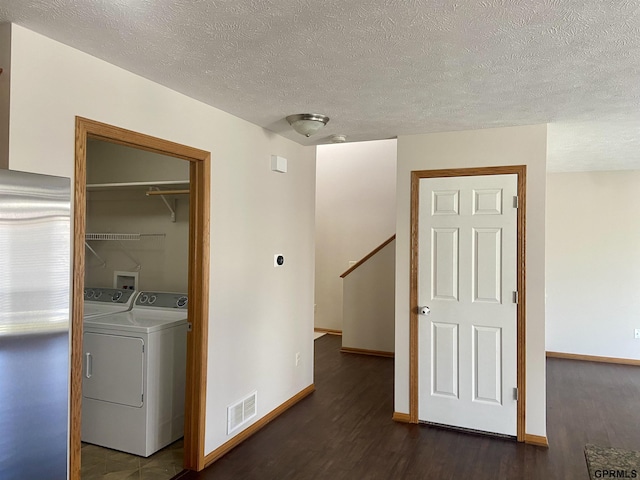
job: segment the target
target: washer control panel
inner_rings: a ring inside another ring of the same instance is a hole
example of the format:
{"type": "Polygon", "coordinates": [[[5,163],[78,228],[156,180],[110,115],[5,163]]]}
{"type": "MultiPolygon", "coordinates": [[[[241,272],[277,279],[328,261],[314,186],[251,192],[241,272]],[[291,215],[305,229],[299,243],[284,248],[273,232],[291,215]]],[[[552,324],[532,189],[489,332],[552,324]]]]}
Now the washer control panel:
{"type": "Polygon", "coordinates": [[[142,306],[153,307],[166,308],[187,309],[188,302],[188,298],[186,294],[182,293],[156,292],[142,291],[135,300],[135,306],[144,307],[142,306]]]}
{"type": "Polygon", "coordinates": [[[127,289],[97,288],[88,287],[84,289],[84,301],[110,303],[127,304],[135,291],[127,289]]]}

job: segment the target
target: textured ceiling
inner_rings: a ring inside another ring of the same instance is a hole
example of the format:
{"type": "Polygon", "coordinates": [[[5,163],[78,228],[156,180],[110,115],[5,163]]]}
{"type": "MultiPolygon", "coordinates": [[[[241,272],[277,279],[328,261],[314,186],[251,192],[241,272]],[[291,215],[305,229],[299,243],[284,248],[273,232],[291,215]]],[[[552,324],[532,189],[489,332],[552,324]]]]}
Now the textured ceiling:
{"type": "Polygon", "coordinates": [[[549,123],[549,169],[566,170],[640,168],[640,5],[637,1],[567,0],[377,0],[0,0],[0,21],[10,21],[91,54],[306,145],[327,143],[330,134],[346,134],[349,141],[391,138],[397,135],[542,123],[549,123]],[[305,112],[326,114],[332,119],[323,130],[308,140],[293,132],[283,117],[305,112]]]}

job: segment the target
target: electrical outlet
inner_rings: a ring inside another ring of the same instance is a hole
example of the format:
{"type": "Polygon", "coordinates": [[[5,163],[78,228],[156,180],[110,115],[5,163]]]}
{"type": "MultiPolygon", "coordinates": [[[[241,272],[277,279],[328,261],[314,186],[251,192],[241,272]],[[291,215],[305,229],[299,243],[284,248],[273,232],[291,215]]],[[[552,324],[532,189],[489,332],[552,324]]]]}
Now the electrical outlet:
{"type": "Polygon", "coordinates": [[[300,360],[300,352],[297,352],[295,355],[295,365],[296,367],[299,366],[300,360]]]}
{"type": "Polygon", "coordinates": [[[635,329],[634,332],[634,338],[636,339],[640,339],[640,329],[635,329]]]}

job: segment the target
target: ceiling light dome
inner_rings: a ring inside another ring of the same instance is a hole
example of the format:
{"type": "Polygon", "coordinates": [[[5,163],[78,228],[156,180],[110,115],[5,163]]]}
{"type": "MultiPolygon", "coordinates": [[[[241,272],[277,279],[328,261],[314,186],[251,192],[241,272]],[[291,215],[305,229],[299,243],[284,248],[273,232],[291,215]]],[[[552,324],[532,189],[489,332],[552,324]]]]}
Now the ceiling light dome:
{"type": "Polygon", "coordinates": [[[287,116],[286,119],[295,131],[302,135],[308,137],[314,134],[321,128],[326,125],[329,120],[329,117],[319,114],[298,114],[287,116]]]}

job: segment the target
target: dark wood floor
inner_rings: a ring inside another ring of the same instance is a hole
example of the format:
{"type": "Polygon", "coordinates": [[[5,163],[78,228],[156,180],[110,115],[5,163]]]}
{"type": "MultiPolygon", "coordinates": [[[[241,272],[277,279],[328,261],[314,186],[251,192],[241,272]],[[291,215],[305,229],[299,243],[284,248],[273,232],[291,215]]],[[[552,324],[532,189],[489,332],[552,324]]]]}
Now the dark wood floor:
{"type": "Polygon", "coordinates": [[[327,335],[315,341],[316,362],[315,379],[316,391],[224,457],[200,473],[190,472],[180,478],[184,480],[254,479],[258,480],[313,479],[345,480],[376,479],[589,479],[582,449],[586,442],[640,451],[640,368],[636,367],[552,359],[547,360],[548,434],[550,448],[546,449],[504,440],[393,422],[393,359],[339,353],[341,338],[327,335]]]}

